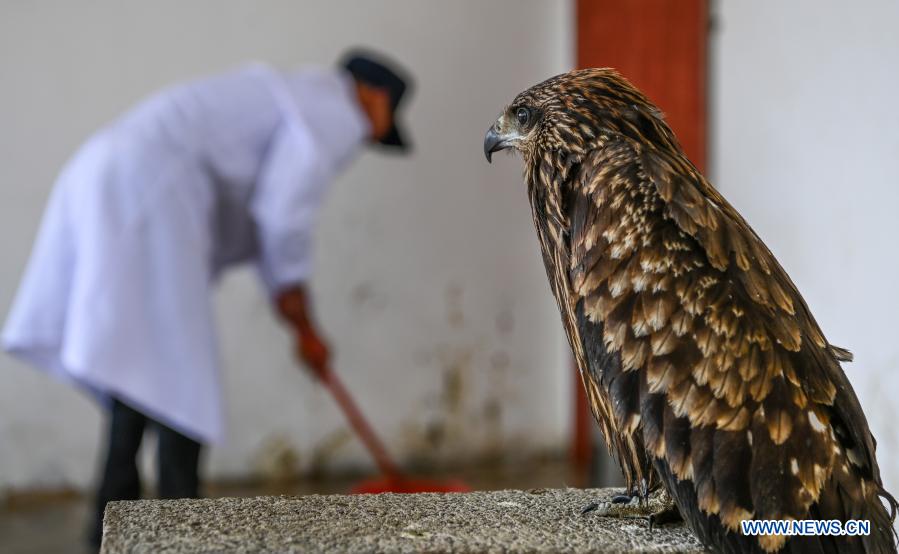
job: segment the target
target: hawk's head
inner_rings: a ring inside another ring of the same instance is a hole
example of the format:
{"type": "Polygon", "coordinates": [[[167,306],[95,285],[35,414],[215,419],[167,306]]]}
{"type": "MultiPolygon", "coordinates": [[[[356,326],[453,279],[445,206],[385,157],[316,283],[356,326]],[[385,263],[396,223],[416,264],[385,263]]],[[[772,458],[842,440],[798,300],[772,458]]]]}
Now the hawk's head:
{"type": "Polygon", "coordinates": [[[526,160],[532,160],[536,154],[552,151],[578,156],[591,149],[600,135],[626,135],[643,142],[654,142],[663,147],[670,147],[674,139],[659,111],[644,95],[612,68],[593,68],[573,71],[553,77],[518,94],[488,130],[484,140],[484,152],[489,162],[494,152],[511,148],[521,152],[526,160]]]}

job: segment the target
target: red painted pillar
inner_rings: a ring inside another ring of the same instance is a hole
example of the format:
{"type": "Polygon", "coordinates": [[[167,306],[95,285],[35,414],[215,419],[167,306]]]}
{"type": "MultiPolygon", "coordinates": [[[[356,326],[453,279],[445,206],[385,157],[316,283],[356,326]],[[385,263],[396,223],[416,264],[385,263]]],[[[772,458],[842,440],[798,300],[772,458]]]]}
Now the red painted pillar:
{"type": "Polygon", "coordinates": [[[577,66],[582,67],[615,67],[662,109],[690,159],[698,168],[703,169],[706,161],[706,123],[707,101],[706,96],[708,12],[706,0],[577,0],[577,66]]]}

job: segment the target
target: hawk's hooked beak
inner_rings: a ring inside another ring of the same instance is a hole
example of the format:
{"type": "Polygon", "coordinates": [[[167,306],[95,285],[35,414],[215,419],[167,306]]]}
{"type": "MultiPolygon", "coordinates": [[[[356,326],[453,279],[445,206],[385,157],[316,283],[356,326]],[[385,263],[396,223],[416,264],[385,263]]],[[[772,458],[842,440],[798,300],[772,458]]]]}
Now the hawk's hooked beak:
{"type": "Polygon", "coordinates": [[[484,139],[484,153],[489,164],[492,160],[492,153],[502,150],[511,146],[505,141],[505,137],[496,131],[496,126],[492,125],[487,132],[484,139]]]}

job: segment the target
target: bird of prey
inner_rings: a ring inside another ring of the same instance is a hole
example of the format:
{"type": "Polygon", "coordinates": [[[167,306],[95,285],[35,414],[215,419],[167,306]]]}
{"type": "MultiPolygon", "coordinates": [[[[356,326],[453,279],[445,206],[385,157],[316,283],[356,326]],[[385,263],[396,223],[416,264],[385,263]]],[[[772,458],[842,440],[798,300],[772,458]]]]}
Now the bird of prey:
{"type": "Polygon", "coordinates": [[[701,541],[713,550],[727,552],[896,552],[893,522],[898,504],[883,487],[875,455],[875,443],[861,406],[839,362],[851,361],[851,353],[828,342],[791,279],[751,227],[688,160],[659,110],[639,91],[613,69],[586,69],[559,75],[518,94],[487,131],[483,147],[488,160],[498,150],[513,149],[523,157],[528,195],[549,281],[595,417],[626,478],[630,494],[643,497],[661,483],[701,541]],[[741,520],[870,520],[869,536],[753,536],[741,534],[741,520]]]}

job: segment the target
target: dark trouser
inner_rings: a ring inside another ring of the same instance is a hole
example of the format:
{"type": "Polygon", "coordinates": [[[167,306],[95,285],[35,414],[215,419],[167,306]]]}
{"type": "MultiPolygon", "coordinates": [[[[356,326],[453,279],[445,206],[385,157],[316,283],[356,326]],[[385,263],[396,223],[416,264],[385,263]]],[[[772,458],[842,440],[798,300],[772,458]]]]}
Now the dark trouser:
{"type": "Polygon", "coordinates": [[[96,518],[90,539],[93,544],[99,545],[102,535],[102,525],[103,513],[107,502],[117,500],[134,500],[140,497],[141,487],[136,458],[142,439],[144,430],[148,423],[156,428],[158,435],[158,496],[165,499],[198,497],[199,478],[198,467],[201,444],[147,417],[115,399],[111,411],[106,458],[101,482],[97,496],[96,518]]]}

